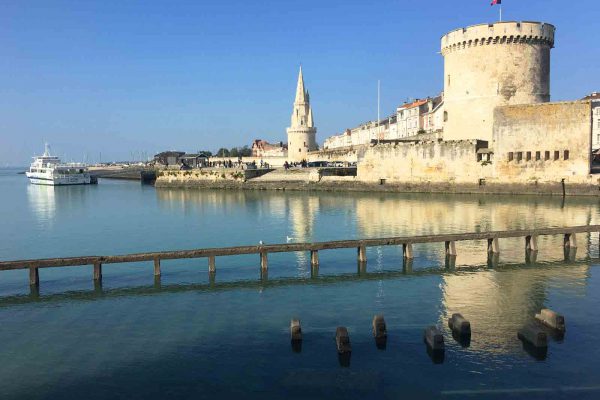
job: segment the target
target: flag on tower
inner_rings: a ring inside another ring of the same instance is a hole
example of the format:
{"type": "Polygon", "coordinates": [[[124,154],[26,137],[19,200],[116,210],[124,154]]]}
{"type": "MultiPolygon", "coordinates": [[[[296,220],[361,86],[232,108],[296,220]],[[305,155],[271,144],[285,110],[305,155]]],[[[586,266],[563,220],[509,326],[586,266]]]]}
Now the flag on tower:
{"type": "Polygon", "coordinates": [[[499,5],[501,4],[501,0],[492,0],[491,5],[491,6],[495,5],[499,5]]]}

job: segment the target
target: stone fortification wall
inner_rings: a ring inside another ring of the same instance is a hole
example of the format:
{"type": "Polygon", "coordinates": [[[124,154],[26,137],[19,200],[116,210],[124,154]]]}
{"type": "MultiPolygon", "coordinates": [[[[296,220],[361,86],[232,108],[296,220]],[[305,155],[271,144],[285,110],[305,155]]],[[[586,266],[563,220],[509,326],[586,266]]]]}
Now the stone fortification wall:
{"type": "Polygon", "coordinates": [[[362,156],[366,150],[370,146],[366,145],[361,145],[357,146],[352,146],[343,148],[327,150],[321,150],[308,153],[308,161],[339,161],[351,163],[357,162],[362,156]]]}
{"type": "Polygon", "coordinates": [[[509,106],[496,108],[494,116],[494,161],[496,178],[500,181],[521,182],[557,182],[564,178],[566,182],[584,183],[591,182],[590,171],[590,162],[592,122],[592,110],[590,101],[580,101],[576,102],[550,103],[544,104],[509,106]]]}
{"type": "Polygon", "coordinates": [[[554,45],[554,37],[555,29],[553,25],[536,22],[497,22],[499,23],[477,25],[452,31],[441,38],[441,51],[444,57],[444,100],[445,114],[444,139],[449,140],[478,139],[491,141],[493,126],[493,110],[497,106],[546,102],[550,101],[550,50],[554,45]]]}
{"type": "Polygon", "coordinates": [[[358,163],[357,180],[364,182],[379,182],[382,178],[388,183],[423,183],[427,182],[436,183],[473,183],[492,175],[490,163],[478,160],[477,150],[487,147],[487,142],[472,140],[464,141],[424,141],[387,143],[371,147],[366,151],[362,160],[358,163]]]}

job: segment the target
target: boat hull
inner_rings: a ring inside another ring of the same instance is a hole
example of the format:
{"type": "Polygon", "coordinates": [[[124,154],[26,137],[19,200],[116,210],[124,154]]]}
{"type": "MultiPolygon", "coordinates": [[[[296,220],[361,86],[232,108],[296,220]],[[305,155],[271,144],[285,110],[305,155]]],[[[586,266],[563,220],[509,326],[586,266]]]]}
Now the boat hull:
{"type": "Polygon", "coordinates": [[[34,174],[27,173],[27,178],[28,177],[31,184],[39,185],[54,186],[78,185],[91,184],[92,182],[91,176],[88,174],[84,174],[72,175],[64,177],[55,177],[37,176],[34,174]]]}

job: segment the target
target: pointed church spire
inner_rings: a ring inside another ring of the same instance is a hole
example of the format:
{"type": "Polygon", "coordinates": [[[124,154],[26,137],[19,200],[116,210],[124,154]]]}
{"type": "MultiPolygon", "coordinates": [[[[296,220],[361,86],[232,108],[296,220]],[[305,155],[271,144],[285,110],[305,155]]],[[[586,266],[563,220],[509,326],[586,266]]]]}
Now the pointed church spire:
{"type": "Polygon", "coordinates": [[[302,71],[302,66],[300,66],[299,74],[298,76],[297,89],[296,94],[295,103],[302,103],[306,102],[306,92],[305,92],[303,76],[302,71]]]}

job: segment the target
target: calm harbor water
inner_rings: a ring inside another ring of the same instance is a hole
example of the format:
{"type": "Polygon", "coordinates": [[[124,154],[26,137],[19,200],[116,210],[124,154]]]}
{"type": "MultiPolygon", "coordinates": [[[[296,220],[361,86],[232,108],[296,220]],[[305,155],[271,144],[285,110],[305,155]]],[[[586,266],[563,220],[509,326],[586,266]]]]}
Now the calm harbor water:
{"type": "MultiPolygon", "coordinates": [[[[412,266],[403,263],[401,248],[369,248],[366,272],[357,267],[355,250],[321,251],[319,275],[312,275],[308,253],[270,255],[268,278],[261,281],[257,256],[218,257],[216,279],[209,279],[206,259],[163,262],[161,280],[155,281],[151,264],[104,265],[102,286],[93,286],[91,266],[41,270],[39,292],[30,292],[27,271],[0,271],[0,399],[208,398],[483,398],[598,398],[600,391],[598,332],[600,328],[600,277],[597,235],[581,235],[575,260],[565,262],[560,237],[542,237],[537,263],[526,265],[522,240],[502,240],[499,266],[490,267],[483,242],[458,243],[456,268],[445,268],[443,245],[418,245],[412,266]],[[563,341],[551,341],[546,357],[534,358],[516,338],[516,331],[544,306],[565,314],[568,331],[563,341]],[[447,348],[443,363],[433,363],[422,341],[422,328],[432,324],[443,325],[447,348]],[[455,343],[447,329],[447,317],[459,311],[472,323],[473,335],[468,348],[455,343]],[[340,366],[333,337],[338,325],[348,326],[353,349],[349,368],[340,366]],[[371,319],[377,312],[385,315],[389,336],[385,350],[376,349],[371,333],[371,319]],[[301,318],[305,338],[300,353],[291,351],[288,328],[291,317],[301,318]]],[[[600,224],[598,199],[545,197],[348,193],[309,193],[158,189],[133,182],[101,180],[100,185],[52,188],[29,185],[15,170],[0,170],[0,260],[83,255],[105,255],[135,252],[284,242],[289,235],[295,242],[592,224],[600,224]]]]}

